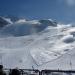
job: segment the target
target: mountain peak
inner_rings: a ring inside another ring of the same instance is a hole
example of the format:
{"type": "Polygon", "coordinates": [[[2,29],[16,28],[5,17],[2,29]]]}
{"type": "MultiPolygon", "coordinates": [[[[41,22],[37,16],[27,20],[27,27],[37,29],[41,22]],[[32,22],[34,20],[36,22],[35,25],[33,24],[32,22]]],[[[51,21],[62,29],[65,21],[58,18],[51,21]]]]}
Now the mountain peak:
{"type": "Polygon", "coordinates": [[[11,23],[9,22],[5,19],[5,18],[0,16],[0,27],[4,27],[6,25],[11,23]]]}

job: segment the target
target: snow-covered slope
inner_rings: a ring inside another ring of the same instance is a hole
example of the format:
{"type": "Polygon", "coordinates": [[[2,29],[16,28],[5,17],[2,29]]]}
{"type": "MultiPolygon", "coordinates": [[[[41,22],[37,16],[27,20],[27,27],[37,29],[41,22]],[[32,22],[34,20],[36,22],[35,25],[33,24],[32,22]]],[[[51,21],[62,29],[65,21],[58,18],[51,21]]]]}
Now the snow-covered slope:
{"type": "Polygon", "coordinates": [[[62,69],[75,69],[75,63],[74,65],[75,61],[74,62],[75,54],[75,27],[71,27],[71,25],[63,25],[57,24],[57,23],[50,20],[32,20],[34,21],[29,21],[17,23],[5,26],[0,32],[0,60],[3,65],[7,68],[14,68],[16,67],[29,69],[33,68],[38,69],[59,69],[57,68],[62,69]]]}
{"type": "Polygon", "coordinates": [[[11,20],[9,18],[5,18],[0,16],[0,27],[3,27],[7,25],[8,24],[12,24],[11,20]]]}
{"type": "Polygon", "coordinates": [[[20,23],[26,22],[26,19],[21,18],[12,16],[0,16],[0,27],[4,27],[9,24],[20,23]]]}

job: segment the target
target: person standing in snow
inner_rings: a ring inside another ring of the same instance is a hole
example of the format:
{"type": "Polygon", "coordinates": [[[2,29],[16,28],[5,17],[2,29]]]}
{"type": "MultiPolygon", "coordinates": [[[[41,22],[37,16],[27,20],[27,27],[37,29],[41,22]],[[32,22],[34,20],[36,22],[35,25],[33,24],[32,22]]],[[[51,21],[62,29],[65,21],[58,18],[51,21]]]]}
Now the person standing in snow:
{"type": "Polygon", "coordinates": [[[3,70],[3,65],[0,65],[0,75],[6,75],[6,74],[3,70]]]}

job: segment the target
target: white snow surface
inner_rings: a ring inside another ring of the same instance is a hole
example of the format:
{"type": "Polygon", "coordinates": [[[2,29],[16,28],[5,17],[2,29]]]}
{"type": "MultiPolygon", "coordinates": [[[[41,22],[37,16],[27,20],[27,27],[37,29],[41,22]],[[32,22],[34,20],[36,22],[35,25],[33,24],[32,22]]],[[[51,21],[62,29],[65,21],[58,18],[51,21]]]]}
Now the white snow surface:
{"type": "MultiPolygon", "coordinates": [[[[48,26],[42,31],[38,33],[29,35],[21,36],[16,36],[18,37],[12,36],[5,37],[6,35],[3,37],[0,37],[0,63],[4,65],[5,68],[15,68],[15,67],[27,69],[32,69],[32,68],[41,70],[44,69],[70,69],[68,70],[73,69],[75,69],[75,41],[75,36],[74,31],[75,33],[75,27],[71,27],[71,25],[67,25],[59,24],[56,26],[48,26]]],[[[33,22],[33,25],[34,24],[38,22],[37,20],[35,23],[35,21],[32,21],[28,24],[32,24],[32,23],[33,22]]],[[[17,24],[16,28],[18,26],[17,24]]],[[[8,28],[7,26],[6,28],[8,28]]],[[[3,30],[4,32],[4,29],[3,30]]],[[[17,31],[16,32],[17,34],[17,31]]],[[[0,35],[1,36],[1,33],[0,35]]]]}
{"type": "Polygon", "coordinates": [[[26,22],[26,19],[20,19],[15,23],[22,23],[26,22]]]}
{"type": "Polygon", "coordinates": [[[13,23],[10,18],[7,18],[3,17],[4,20],[11,24],[13,24],[13,23]]]}

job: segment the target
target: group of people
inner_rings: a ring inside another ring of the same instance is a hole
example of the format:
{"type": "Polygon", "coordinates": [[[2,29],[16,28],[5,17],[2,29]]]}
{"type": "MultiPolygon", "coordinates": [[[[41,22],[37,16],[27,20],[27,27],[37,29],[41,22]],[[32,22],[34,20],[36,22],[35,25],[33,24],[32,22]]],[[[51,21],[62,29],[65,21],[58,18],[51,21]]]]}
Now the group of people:
{"type": "MultiPolygon", "coordinates": [[[[8,75],[21,75],[20,71],[16,68],[11,70],[10,71],[8,75]]],[[[3,69],[3,65],[0,65],[0,75],[7,75],[5,71],[3,69]]]]}

